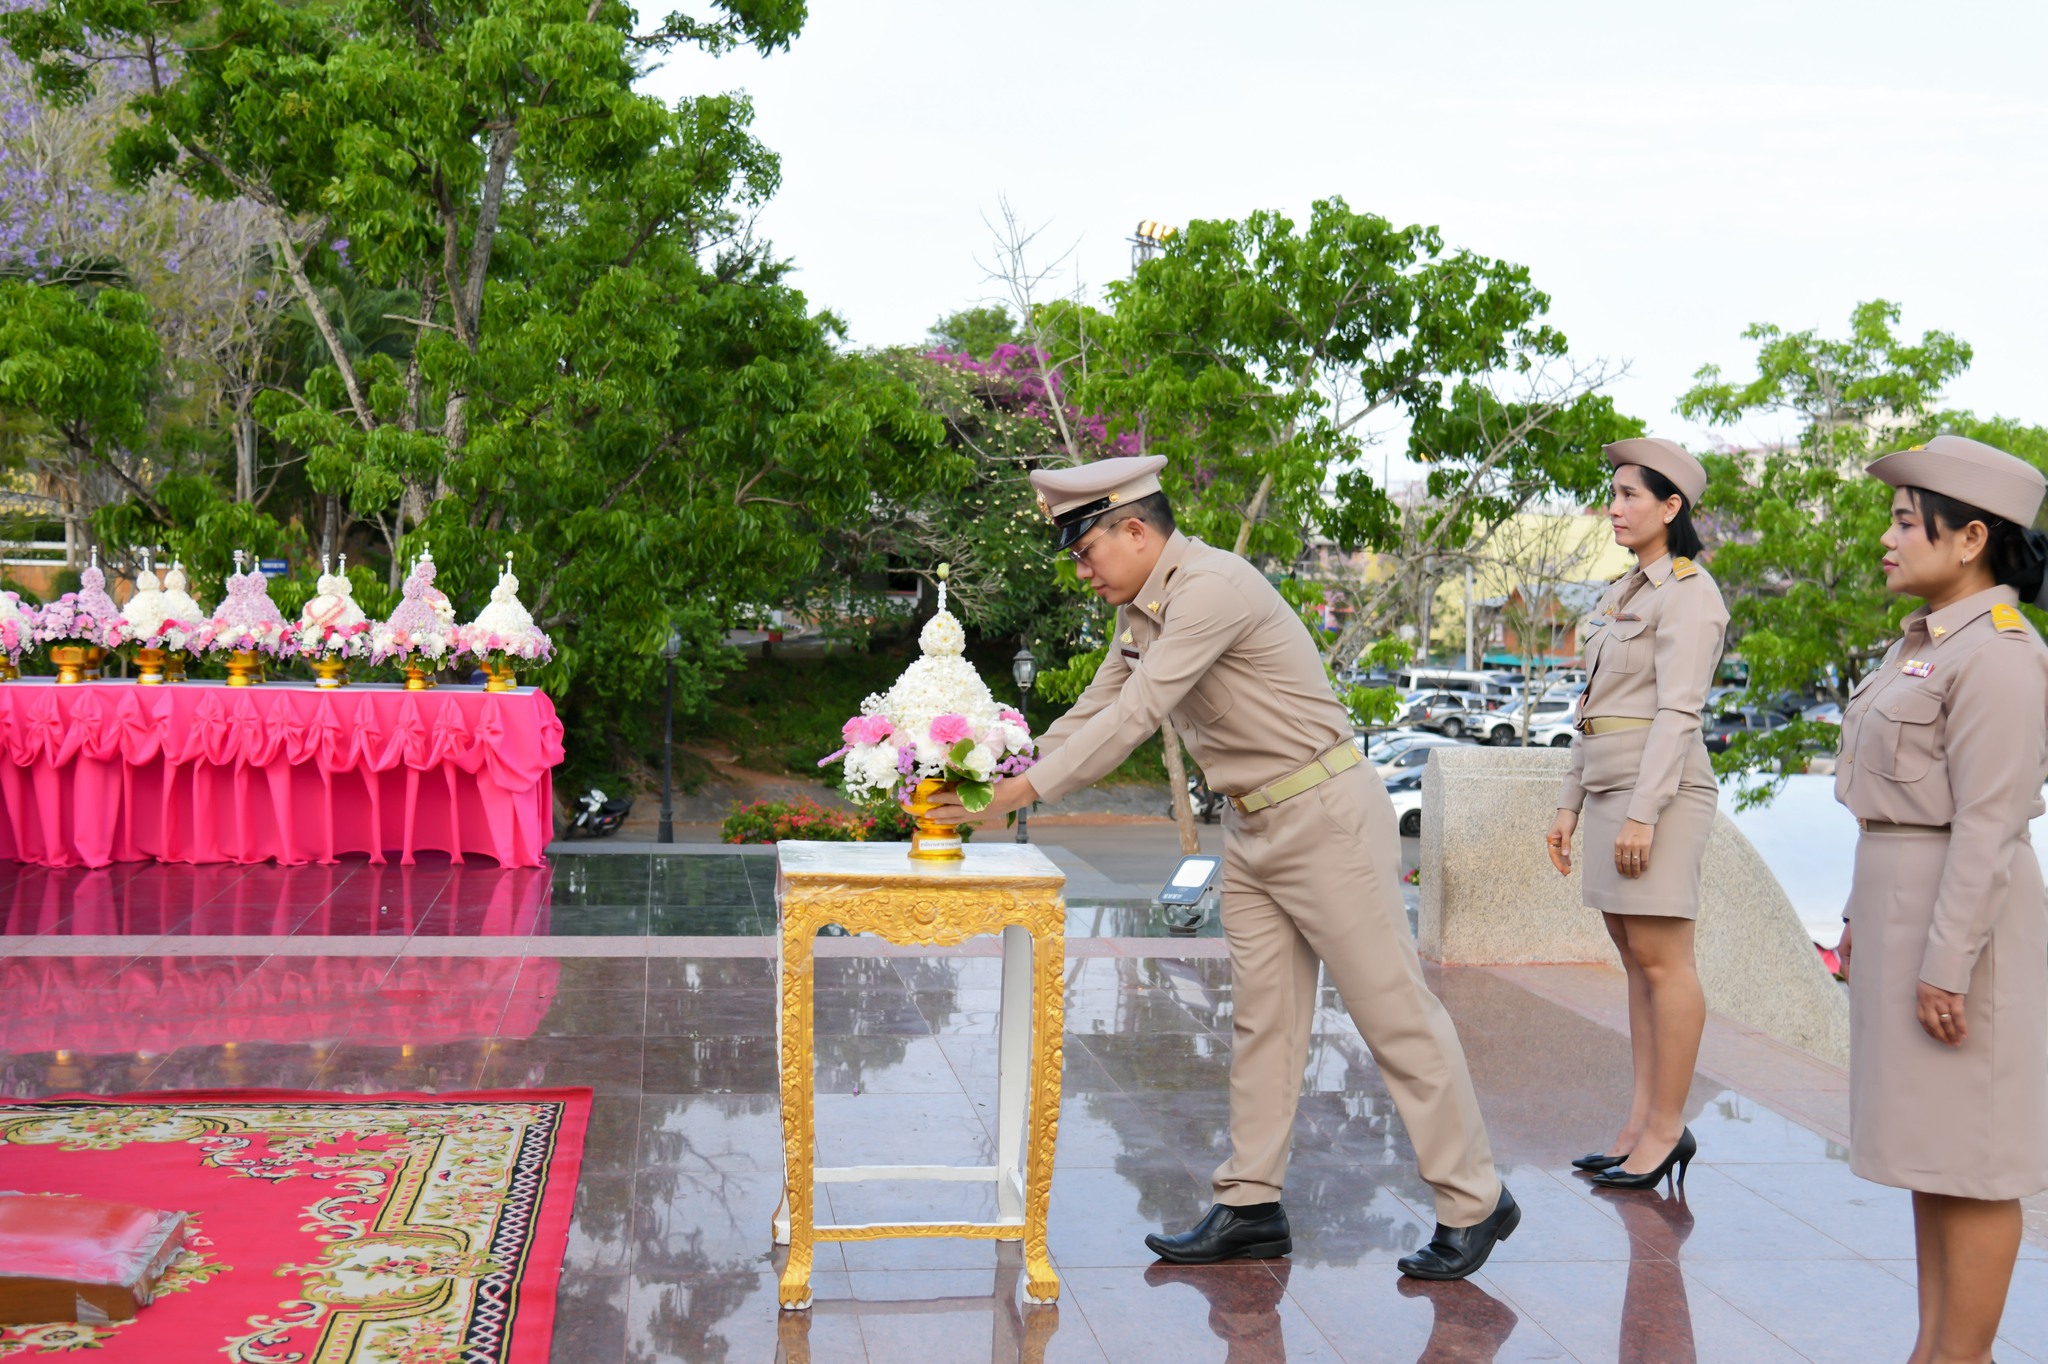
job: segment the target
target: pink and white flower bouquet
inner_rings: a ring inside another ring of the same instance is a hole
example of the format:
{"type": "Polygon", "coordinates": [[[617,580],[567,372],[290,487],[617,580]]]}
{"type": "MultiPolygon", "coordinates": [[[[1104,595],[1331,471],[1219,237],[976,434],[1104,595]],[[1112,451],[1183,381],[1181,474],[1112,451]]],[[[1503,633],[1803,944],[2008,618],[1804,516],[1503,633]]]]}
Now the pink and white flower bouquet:
{"type": "Polygon", "coordinates": [[[970,812],[986,808],[992,799],[995,779],[1025,771],[1035,762],[1035,743],[1018,711],[999,705],[964,655],[965,632],[946,606],[942,579],[939,610],[920,632],[921,653],[886,694],[869,696],[842,728],[843,747],[819,762],[844,761],[843,789],[855,800],[867,800],[891,791],[904,803],[922,780],[953,783],[962,803],[970,812]]]}
{"type": "Polygon", "coordinates": [[[414,562],[403,585],[401,603],[388,620],[372,626],[370,650],[373,662],[407,665],[422,661],[431,668],[462,653],[463,648],[447,596],[434,587],[435,565],[428,550],[414,562]]]}
{"type": "Polygon", "coordinates": [[[505,566],[487,604],[470,625],[458,627],[457,636],[463,651],[495,668],[505,668],[512,664],[546,662],[554,653],[551,639],[539,628],[518,597],[519,581],[512,571],[512,558],[508,553],[505,566]]]}
{"type": "Polygon", "coordinates": [[[316,583],[316,595],[305,604],[299,620],[289,628],[289,640],[295,652],[309,658],[354,659],[369,658],[372,647],[372,625],[352,597],[352,588],[345,573],[345,555],[340,573],[329,572],[326,559],[316,583]]]}
{"type": "Polygon", "coordinates": [[[18,667],[22,655],[35,647],[34,615],[22,608],[18,595],[12,592],[0,592],[0,659],[4,659],[9,667],[18,667]]]}
{"type": "Polygon", "coordinates": [[[97,549],[93,550],[90,566],[81,574],[81,586],[77,592],[64,594],[35,613],[34,631],[36,642],[48,645],[79,645],[110,649],[118,648],[127,639],[127,632],[119,610],[106,591],[104,573],[99,566],[97,549]]]}
{"type": "Polygon", "coordinates": [[[252,568],[243,573],[244,552],[235,551],[236,569],[227,578],[225,595],[212,620],[193,632],[187,646],[194,651],[251,652],[273,657],[287,657],[293,652],[289,637],[289,626],[267,591],[267,579],[260,569],[252,568]]]}

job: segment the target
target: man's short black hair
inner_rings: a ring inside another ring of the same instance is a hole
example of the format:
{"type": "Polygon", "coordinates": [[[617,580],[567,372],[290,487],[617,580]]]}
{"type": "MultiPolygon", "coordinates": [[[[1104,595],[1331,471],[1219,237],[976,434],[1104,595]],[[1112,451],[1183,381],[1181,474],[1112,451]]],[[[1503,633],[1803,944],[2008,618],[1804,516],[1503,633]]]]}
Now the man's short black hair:
{"type": "Polygon", "coordinates": [[[1176,521],[1170,504],[1164,492],[1154,492],[1118,510],[1110,524],[1132,519],[1141,520],[1164,537],[1170,537],[1176,529],[1176,521]]]}

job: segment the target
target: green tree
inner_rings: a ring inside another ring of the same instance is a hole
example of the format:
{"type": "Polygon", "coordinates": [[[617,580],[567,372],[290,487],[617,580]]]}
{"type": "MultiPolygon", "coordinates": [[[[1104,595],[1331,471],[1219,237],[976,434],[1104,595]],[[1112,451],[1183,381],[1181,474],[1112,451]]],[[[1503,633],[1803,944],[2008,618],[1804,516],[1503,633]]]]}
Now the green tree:
{"type": "MultiPolygon", "coordinates": [[[[1306,225],[1267,210],[1233,221],[1196,221],[1170,239],[1162,253],[1108,289],[1114,323],[1102,344],[1114,360],[1093,366],[1077,399],[1133,430],[1143,423],[1148,451],[1168,455],[1194,529],[1241,552],[1291,558],[1323,515],[1323,494],[1332,474],[1364,453],[1368,421],[1381,414],[1413,417],[1437,408],[1458,379],[1535,365],[1565,353],[1564,338],[1541,321],[1550,300],[1531,285],[1526,268],[1447,246],[1434,227],[1399,226],[1333,198],[1316,202],[1306,225]]],[[[1385,510],[1385,492],[1368,480],[1349,484],[1349,498],[1385,510]]],[[[1371,512],[1346,506],[1350,520],[1371,522],[1371,512]]]]}
{"type": "Polygon", "coordinates": [[[15,461],[36,458],[63,471],[63,483],[101,497],[130,495],[147,501],[143,467],[150,398],[160,376],[161,351],[143,297],[126,289],[84,288],[0,278],[0,416],[6,417],[9,436],[4,447],[15,461]]]}
{"type": "MultiPolygon", "coordinates": [[[[1943,388],[1969,366],[1971,349],[1951,333],[1927,330],[1917,340],[1898,334],[1899,305],[1876,299],[1856,306],[1841,338],[1756,323],[1743,334],[1758,346],[1755,377],[1734,383],[1715,366],[1703,366],[1676,407],[1679,415],[1704,424],[1731,428],[1763,416],[1793,423],[1797,438],[1765,449],[1703,456],[1711,476],[1704,529],[1712,549],[1712,569],[1729,600],[1731,648],[1748,668],[1748,689],[1759,698],[1816,687],[1839,699],[1875,664],[1911,604],[1886,592],[1878,542],[1888,523],[1891,489],[1864,474],[1864,465],[1880,453],[1917,443],[1948,424],[1937,408],[1943,388]]],[[[1830,726],[1801,723],[1767,735],[1741,735],[1716,762],[1720,771],[1759,773],[1741,798],[1746,806],[1768,798],[1779,783],[1775,773],[1800,770],[1807,752],[1832,748],[1838,736],[1830,726]]]]}
{"type": "Polygon", "coordinates": [[[1007,308],[1000,305],[982,305],[956,311],[937,320],[928,331],[927,342],[931,348],[969,356],[977,360],[988,360],[999,346],[1016,343],[1019,339],[1017,323],[1007,308]]]}
{"type": "MultiPolygon", "coordinates": [[[[752,136],[746,99],[712,94],[666,105],[633,88],[651,61],[679,45],[783,47],[805,13],[798,0],[721,0],[706,19],[677,14],[642,32],[627,5],[521,0],[396,9],[370,0],[255,1],[134,7],[120,0],[62,0],[0,18],[0,32],[58,97],[82,89],[88,65],[110,51],[148,70],[151,84],[110,155],[129,183],[173,176],[204,196],[241,198],[259,208],[296,304],[324,347],[318,367],[262,396],[256,416],[305,460],[309,498],[276,533],[320,536],[357,554],[351,527],[369,520],[392,561],[426,543],[442,566],[441,584],[466,614],[483,601],[501,556],[514,552],[536,617],[556,636],[558,659],[537,678],[562,696],[572,735],[592,748],[633,737],[633,717],[661,674],[657,648],[673,627],[684,636],[677,700],[687,711],[731,665],[718,643],[724,629],[774,606],[825,570],[828,530],[963,484],[969,470],[910,384],[844,349],[839,323],[812,310],[747,222],[780,181],[777,159],[752,136]]],[[[137,542],[230,533],[220,488],[202,480],[121,512],[137,542]]]]}

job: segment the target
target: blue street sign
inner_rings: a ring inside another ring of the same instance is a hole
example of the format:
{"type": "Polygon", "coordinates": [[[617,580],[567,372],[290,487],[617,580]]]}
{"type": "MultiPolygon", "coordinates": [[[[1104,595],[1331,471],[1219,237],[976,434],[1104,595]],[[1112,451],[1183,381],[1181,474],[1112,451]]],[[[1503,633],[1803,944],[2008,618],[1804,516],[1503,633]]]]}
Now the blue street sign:
{"type": "Polygon", "coordinates": [[[281,558],[263,558],[258,561],[258,568],[267,577],[272,578],[284,576],[288,571],[288,560],[281,558]]]}

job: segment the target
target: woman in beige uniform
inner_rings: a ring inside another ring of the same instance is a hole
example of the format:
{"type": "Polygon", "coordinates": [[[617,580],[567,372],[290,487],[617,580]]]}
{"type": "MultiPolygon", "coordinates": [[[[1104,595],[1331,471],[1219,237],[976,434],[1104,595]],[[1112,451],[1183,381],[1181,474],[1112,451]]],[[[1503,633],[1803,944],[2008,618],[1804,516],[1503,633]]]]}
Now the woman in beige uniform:
{"type": "Polygon", "coordinates": [[[1611,1147],[1573,1162],[1606,1188],[1654,1189],[1675,1166],[1680,1183],[1698,1145],[1682,1120],[1704,1026],[1705,1007],[1693,954],[1701,859],[1715,816],[1718,792],[1701,736],[1702,710],[1722,649],[1728,614],[1716,584],[1693,560],[1702,550],[1690,513],[1707,484],[1703,466],[1674,442],[1642,437],[1603,447],[1614,472],[1609,514],[1617,542],[1637,555],[1638,568],[1611,586],[1596,610],[1584,652],[1589,677],[1571,762],[1547,845],[1560,873],[1570,873],[1570,842],[1584,812],[1584,904],[1600,911],[1627,973],[1634,1088],[1629,1116],[1611,1147]]]}
{"type": "Polygon", "coordinates": [[[2032,466],[1976,441],[1943,434],[1923,447],[1882,457],[1868,471],[1895,488],[1883,567],[1889,591],[1924,599],[1879,667],[1858,684],[1844,713],[1835,793],[1862,825],[1841,951],[1851,994],[1851,1166],[1864,1179],[1913,1190],[1920,1324],[1911,1364],[1989,1360],[2022,1234],[2021,1198],[2048,1189],[2048,911],[2027,821],[2043,812],[2042,785],[2048,774],[2048,650],[2016,606],[2040,598],[2048,540],[2030,529],[2048,485],[2032,466]]]}

